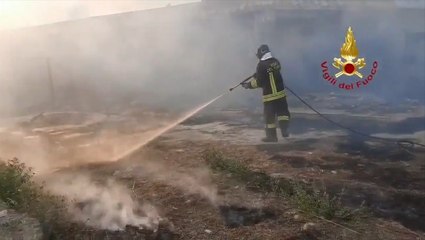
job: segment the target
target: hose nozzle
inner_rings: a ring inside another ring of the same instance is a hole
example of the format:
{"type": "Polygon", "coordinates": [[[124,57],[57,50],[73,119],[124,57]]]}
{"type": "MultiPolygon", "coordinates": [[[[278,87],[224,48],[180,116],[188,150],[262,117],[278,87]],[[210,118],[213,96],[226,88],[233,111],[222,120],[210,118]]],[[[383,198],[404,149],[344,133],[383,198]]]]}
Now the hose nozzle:
{"type": "Polygon", "coordinates": [[[249,80],[252,76],[250,76],[235,86],[229,89],[229,91],[232,91],[236,88],[249,80]]]}

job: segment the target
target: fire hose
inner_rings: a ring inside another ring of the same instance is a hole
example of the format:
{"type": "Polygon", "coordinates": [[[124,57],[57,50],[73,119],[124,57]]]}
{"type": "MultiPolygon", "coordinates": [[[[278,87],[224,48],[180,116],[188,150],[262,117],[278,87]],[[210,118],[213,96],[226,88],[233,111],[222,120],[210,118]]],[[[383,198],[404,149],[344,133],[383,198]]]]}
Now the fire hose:
{"type": "MultiPolygon", "coordinates": [[[[353,133],[367,138],[379,140],[387,142],[395,143],[402,148],[406,149],[409,148],[413,148],[415,145],[420,147],[425,148],[425,144],[420,143],[405,139],[395,139],[373,136],[371,135],[352,128],[350,127],[345,126],[329,118],[323,114],[318,111],[292,90],[289,87],[285,86],[286,89],[290,92],[297,98],[306,106],[309,108],[321,117],[331,123],[339,127],[339,128],[347,130],[353,133]]],[[[231,91],[246,82],[254,76],[249,76],[249,77],[245,79],[241,82],[233,87],[228,90],[231,91]]]]}

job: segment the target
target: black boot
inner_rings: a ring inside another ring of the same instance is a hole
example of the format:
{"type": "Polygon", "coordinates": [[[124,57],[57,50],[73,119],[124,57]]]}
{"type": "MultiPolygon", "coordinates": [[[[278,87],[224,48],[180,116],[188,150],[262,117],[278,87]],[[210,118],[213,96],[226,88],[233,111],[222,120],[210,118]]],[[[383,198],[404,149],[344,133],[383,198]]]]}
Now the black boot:
{"type": "Polygon", "coordinates": [[[279,121],[279,128],[280,126],[282,136],[285,138],[289,137],[289,133],[288,131],[289,125],[289,121],[285,120],[283,121],[279,121]]]}
{"type": "Polygon", "coordinates": [[[278,141],[277,136],[276,128],[267,128],[265,129],[266,133],[266,137],[261,140],[264,142],[276,142],[278,141]]]}

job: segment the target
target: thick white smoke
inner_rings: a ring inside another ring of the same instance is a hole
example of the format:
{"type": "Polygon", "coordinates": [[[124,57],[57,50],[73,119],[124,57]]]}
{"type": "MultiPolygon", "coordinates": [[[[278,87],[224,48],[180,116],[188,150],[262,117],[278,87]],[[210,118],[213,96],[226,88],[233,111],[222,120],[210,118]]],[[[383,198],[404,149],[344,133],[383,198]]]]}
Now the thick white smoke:
{"type": "Polygon", "coordinates": [[[148,204],[141,204],[131,196],[131,192],[124,186],[111,179],[101,183],[94,180],[88,175],[80,174],[61,174],[48,180],[46,187],[52,193],[63,196],[70,202],[69,213],[73,216],[75,220],[97,228],[113,230],[122,230],[128,225],[151,229],[157,229],[160,218],[155,208],[148,204]]]}

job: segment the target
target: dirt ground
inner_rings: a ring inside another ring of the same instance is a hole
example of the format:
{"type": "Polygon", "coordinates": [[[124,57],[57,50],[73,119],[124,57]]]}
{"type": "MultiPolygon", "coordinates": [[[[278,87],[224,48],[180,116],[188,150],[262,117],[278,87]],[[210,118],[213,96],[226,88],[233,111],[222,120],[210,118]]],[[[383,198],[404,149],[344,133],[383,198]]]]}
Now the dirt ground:
{"type": "MultiPolygon", "coordinates": [[[[14,128],[2,130],[0,152],[7,157],[18,154],[20,158],[37,158],[37,164],[43,167],[40,174],[47,176],[53,171],[70,173],[75,172],[88,172],[97,178],[112,178],[128,186],[137,201],[150,203],[157,208],[161,217],[167,219],[174,234],[160,239],[351,239],[425,239],[425,150],[418,148],[410,149],[400,148],[396,144],[369,140],[350,135],[309,114],[294,114],[291,127],[291,139],[281,139],[277,144],[262,144],[260,140],[263,135],[261,115],[236,111],[223,111],[218,113],[202,113],[188,120],[120,161],[111,161],[115,155],[165,126],[168,122],[157,122],[155,114],[131,117],[97,115],[84,117],[84,122],[79,115],[73,123],[68,116],[69,122],[56,124],[40,117],[14,128]],[[370,211],[370,216],[358,221],[336,223],[305,214],[295,209],[288,199],[264,192],[253,191],[229,174],[211,171],[202,156],[206,149],[219,149],[229,157],[239,160],[254,171],[262,171],[273,177],[289,179],[307,183],[331,194],[340,194],[344,205],[357,209],[363,203],[370,211]],[[259,219],[242,226],[229,226],[228,221],[243,215],[262,215],[259,219]],[[23,144],[38,149],[42,147],[46,151],[29,153],[21,150],[23,144]],[[234,208],[222,210],[228,205],[234,208]],[[42,162],[46,158],[54,161],[42,162]],[[145,124],[147,120],[154,123],[145,124]]],[[[347,117],[338,117],[341,122],[354,124],[364,132],[381,133],[386,129],[389,136],[403,136],[416,137],[418,141],[423,141],[423,116],[387,122],[365,116],[347,117]],[[409,129],[399,130],[407,124],[409,129]]],[[[108,238],[102,237],[98,239],[115,239],[111,233],[108,238]]]]}

